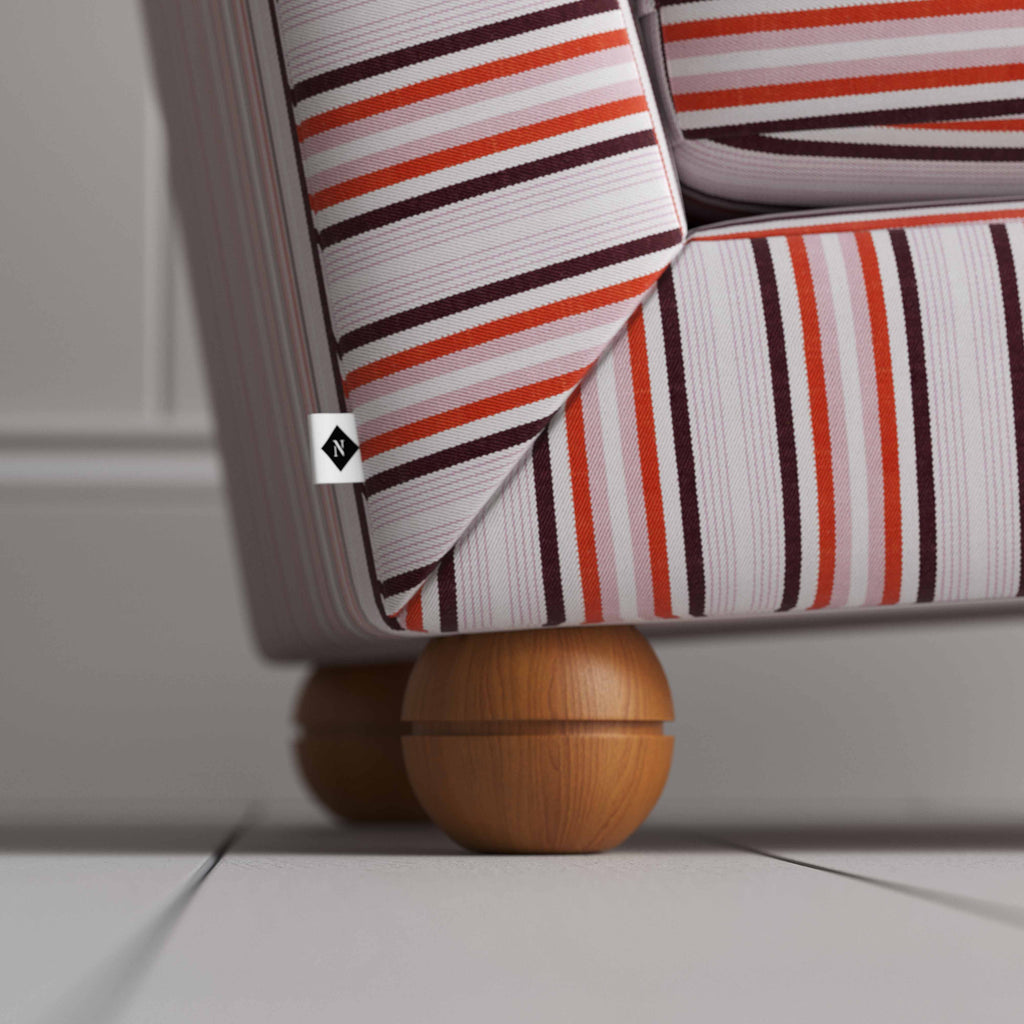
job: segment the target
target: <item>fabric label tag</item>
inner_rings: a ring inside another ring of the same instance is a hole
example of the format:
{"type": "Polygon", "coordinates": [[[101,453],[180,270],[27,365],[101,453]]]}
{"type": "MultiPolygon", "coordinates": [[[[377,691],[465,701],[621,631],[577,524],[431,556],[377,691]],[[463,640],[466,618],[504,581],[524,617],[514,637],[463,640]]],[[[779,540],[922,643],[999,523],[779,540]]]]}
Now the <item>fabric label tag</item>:
{"type": "Polygon", "coordinates": [[[346,413],[315,413],[308,416],[311,445],[311,452],[314,481],[317,485],[364,483],[364,476],[354,414],[346,413]]]}

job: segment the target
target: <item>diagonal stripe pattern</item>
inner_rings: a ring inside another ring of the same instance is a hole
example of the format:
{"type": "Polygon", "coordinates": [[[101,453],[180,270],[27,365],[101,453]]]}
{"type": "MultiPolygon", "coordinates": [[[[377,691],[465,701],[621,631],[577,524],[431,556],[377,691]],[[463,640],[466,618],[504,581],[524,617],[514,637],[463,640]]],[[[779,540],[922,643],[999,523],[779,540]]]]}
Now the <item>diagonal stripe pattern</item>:
{"type": "Polygon", "coordinates": [[[706,203],[716,198],[784,208],[1019,195],[1024,174],[1024,0],[828,0],[661,0],[644,20],[646,34],[659,58],[656,78],[668,109],[675,111],[674,154],[685,187],[706,203]]]}
{"type": "Polygon", "coordinates": [[[462,534],[616,334],[681,246],[683,223],[648,99],[643,63],[620,0],[573,0],[569,2],[450,0],[277,0],[276,11],[291,107],[346,403],[358,421],[367,481],[364,494],[377,575],[387,612],[398,612],[462,534]]]}

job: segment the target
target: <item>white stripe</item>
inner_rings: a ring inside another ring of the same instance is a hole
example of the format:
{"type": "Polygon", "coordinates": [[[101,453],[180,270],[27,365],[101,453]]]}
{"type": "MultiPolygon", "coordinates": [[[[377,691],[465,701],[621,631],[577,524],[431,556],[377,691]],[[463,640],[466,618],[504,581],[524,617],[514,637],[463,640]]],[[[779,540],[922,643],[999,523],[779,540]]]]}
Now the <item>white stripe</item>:
{"type": "MultiPolygon", "coordinates": [[[[952,150],[959,148],[974,150],[978,148],[1024,148],[1024,131],[1016,132],[955,129],[944,129],[938,126],[931,128],[906,128],[880,125],[874,126],[766,133],[769,138],[818,142],[859,143],[872,145],[905,146],[932,146],[952,150]]],[[[1010,168],[1019,178],[1024,175],[1019,163],[1010,168]]],[[[963,159],[971,160],[969,152],[963,159]]],[[[1024,164],[1024,152],[1020,161],[1024,164]]]]}
{"type": "MultiPolygon", "coordinates": [[[[562,399],[556,395],[474,420],[388,450],[371,458],[364,455],[364,465],[368,477],[425,456],[535,420],[551,416],[562,399]]],[[[359,416],[361,433],[363,427],[359,416]]]]}
{"type": "Polygon", "coordinates": [[[477,178],[518,167],[524,164],[597,143],[651,129],[650,114],[642,111],[503,150],[424,174],[359,195],[316,212],[314,218],[316,229],[322,230],[338,222],[477,178]]]}
{"type": "MultiPolygon", "coordinates": [[[[598,363],[592,381],[600,406],[599,427],[602,436],[605,473],[604,485],[607,493],[612,541],[611,555],[614,560],[616,594],[620,617],[626,620],[639,618],[634,580],[633,539],[628,510],[628,498],[625,492],[626,471],[623,459],[621,432],[615,375],[616,367],[613,346],[598,363]]],[[[619,333],[617,346],[629,346],[624,333],[619,333]]]]}
{"type": "MultiPolygon", "coordinates": [[[[799,117],[803,118],[835,116],[836,110],[836,97],[826,96],[821,98],[793,100],[696,111],[681,111],[677,115],[684,132],[710,127],[756,124],[799,117]]],[[[993,83],[984,83],[921,89],[905,89],[843,96],[843,114],[868,113],[906,108],[989,101],[993,99],[993,83]]],[[[1024,97],[1024,80],[997,83],[999,99],[1019,99],[1024,97]]],[[[673,82],[673,92],[679,92],[673,82]]]]}
{"type": "MultiPolygon", "coordinates": [[[[773,0],[769,3],[760,3],[757,10],[751,12],[751,0],[697,0],[697,2],[665,5],[662,9],[662,19],[664,24],[671,24],[687,22],[697,22],[710,19],[745,16],[754,13],[773,13],[820,9],[824,5],[814,0],[773,0]]],[[[828,0],[827,6],[831,8],[845,8],[871,5],[878,0],[828,0]]]]}
{"type": "MultiPolygon", "coordinates": [[[[670,77],[684,84],[688,76],[729,71],[787,69],[820,64],[826,79],[828,63],[865,61],[863,74],[875,74],[871,67],[872,62],[888,57],[905,57],[920,58],[926,55],[948,53],[962,53],[964,66],[971,67],[992,63],[983,52],[987,50],[1000,50],[1024,44],[1024,26],[1013,29],[981,29],[970,32],[950,32],[857,40],[846,40],[772,49],[764,47],[764,35],[759,33],[750,37],[736,36],[738,49],[711,55],[688,55],[667,61],[670,77]]],[[[787,81],[783,74],[776,80],[787,81]]]]}
{"type": "MultiPolygon", "coordinates": [[[[621,11],[609,11],[588,16],[565,23],[509,37],[414,64],[320,93],[302,101],[295,106],[295,122],[300,124],[308,118],[342,106],[390,93],[407,86],[441,77],[452,73],[475,68],[503,59],[527,54],[574,39],[580,39],[623,28],[621,11]]],[[[387,22],[382,17],[378,29],[384,33],[387,22]]],[[[623,49],[629,44],[623,39],[623,49]]]]}
{"type": "MultiPolygon", "coordinates": [[[[537,309],[551,302],[566,298],[566,281],[560,281],[466,310],[390,336],[380,341],[358,347],[343,357],[343,370],[347,374],[358,368],[388,356],[407,351],[421,345],[473,327],[480,326],[519,312],[537,309]]],[[[652,273],[666,260],[668,254],[661,252],[608,266],[571,278],[572,293],[580,296],[625,281],[652,273]]],[[[580,331],[579,322],[572,317],[553,322],[563,325],[566,349],[572,351],[576,343],[571,339],[580,331]]],[[[601,316],[599,310],[587,316],[601,316]]]]}
{"type": "MultiPolygon", "coordinates": [[[[512,351],[444,373],[446,393],[450,394],[477,383],[486,383],[506,374],[520,372],[523,380],[531,378],[530,370],[534,367],[552,360],[553,356],[570,356],[576,354],[589,354],[592,359],[608,344],[610,326],[606,321],[585,331],[565,333],[565,321],[559,321],[556,327],[561,325],[557,353],[553,353],[549,344],[539,342],[524,349],[512,351]]],[[[431,377],[403,387],[393,387],[371,400],[359,399],[359,419],[368,423],[377,417],[431,398],[438,394],[437,378],[431,377]]]]}
{"type": "Polygon", "coordinates": [[[854,320],[846,264],[838,235],[826,235],[821,238],[822,249],[827,263],[838,336],[837,340],[844,405],[850,484],[851,549],[850,592],[845,603],[852,608],[866,603],[868,580],[868,537],[869,515],[867,473],[864,430],[864,418],[856,334],[853,328],[854,320]]]}
{"type": "MultiPolygon", "coordinates": [[[[568,621],[584,621],[585,615],[574,501],[572,492],[569,447],[565,409],[564,405],[553,419],[549,432],[549,443],[559,560],[566,617],[568,621]]],[[[578,450],[575,457],[583,459],[584,453],[578,450]]]]}
{"type": "Polygon", "coordinates": [[[577,74],[530,88],[460,106],[455,117],[451,111],[413,119],[394,128],[382,128],[361,136],[348,139],[336,146],[303,156],[303,166],[310,177],[345,162],[357,160],[447,132],[458,126],[465,129],[468,142],[474,137],[473,125],[499,117],[507,117],[520,111],[528,111],[557,100],[575,96],[583,97],[589,92],[625,83],[631,86],[630,94],[638,94],[635,85],[636,72],[633,60],[625,60],[620,63],[577,74]]]}

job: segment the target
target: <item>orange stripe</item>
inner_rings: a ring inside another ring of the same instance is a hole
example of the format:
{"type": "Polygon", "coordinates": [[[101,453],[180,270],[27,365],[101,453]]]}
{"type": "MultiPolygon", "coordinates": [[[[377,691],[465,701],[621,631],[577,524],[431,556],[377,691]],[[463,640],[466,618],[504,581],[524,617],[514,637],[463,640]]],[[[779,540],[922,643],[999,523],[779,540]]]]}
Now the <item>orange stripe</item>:
{"type": "Polygon", "coordinates": [[[646,111],[646,99],[641,95],[599,105],[536,123],[519,127],[412,159],[356,177],[321,190],[310,197],[310,206],[316,212],[352,198],[415,178],[511,149],[587,127],[646,111]]]}
{"type": "Polygon", "coordinates": [[[680,112],[687,112],[800,100],[923,89],[1012,81],[1024,79],[1024,63],[1015,63],[982,67],[919,71],[870,76],[857,76],[834,79],[677,94],[673,97],[675,109],[680,112]]]}
{"type": "Polygon", "coordinates": [[[363,458],[371,458],[393,449],[476,420],[560,394],[573,388],[586,371],[586,367],[526,385],[421,419],[370,438],[362,443],[363,458]]]}
{"type": "Polygon", "coordinates": [[[820,556],[817,591],[811,609],[826,607],[832,599],[836,560],[836,522],[830,425],[820,324],[812,274],[805,242],[799,237],[789,238],[789,248],[795,274],[803,331],[808,380],[817,483],[820,556]]]}
{"type": "Polygon", "coordinates": [[[760,232],[693,236],[692,241],[697,242],[787,236],[795,236],[857,231],[886,230],[899,227],[905,228],[986,221],[996,222],[1002,220],[1024,218],[1024,208],[981,211],[977,213],[963,213],[909,216],[896,219],[883,219],[828,223],[803,227],[795,226],[767,230],[760,232]]]}
{"type": "Polygon", "coordinates": [[[405,625],[409,631],[424,632],[423,623],[422,591],[418,591],[408,604],[407,609],[405,625]]]}
{"type": "Polygon", "coordinates": [[[844,8],[820,8],[813,10],[742,15],[665,25],[662,36],[666,42],[763,32],[810,28],[977,13],[1005,11],[1013,6],[1005,0],[901,0],[844,8]]]}
{"type": "Polygon", "coordinates": [[[658,464],[655,423],[647,357],[645,328],[642,311],[638,309],[628,321],[628,337],[639,448],[639,460],[646,512],[649,552],[655,615],[661,618],[672,618],[671,593],[668,566],[667,538],[658,464]]]}
{"type": "Polygon", "coordinates": [[[629,45],[628,34],[624,28],[563,42],[527,53],[512,56],[419,82],[326,111],[303,120],[297,127],[297,135],[300,142],[325,131],[391,110],[480,84],[571,59],[586,54],[629,45]]]}
{"type": "Polygon", "coordinates": [[[876,251],[871,236],[866,232],[857,232],[855,237],[863,271],[872,333],[878,398],[884,499],[885,575],[882,604],[895,604],[899,601],[902,569],[902,541],[898,438],[890,347],[883,287],[876,251]]]}
{"type": "Polygon", "coordinates": [[[581,583],[583,594],[585,623],[598,623],[602,621],[602,605],[589,477],[584,420],[580,392],[575,392],[566,404],[566,418],[571,480],[581,583]]]}
{"type": "Polygon", "coordinates": [[[345,377],[345,394],[351,394],[354,390],[371,382],[438,358],[561,319],[579,315],[632,298],[646,291],[657,275],[652,274],[622,282],[587,293],[561,300],[464,330],[367,364],[351,371],[345,377]]]}

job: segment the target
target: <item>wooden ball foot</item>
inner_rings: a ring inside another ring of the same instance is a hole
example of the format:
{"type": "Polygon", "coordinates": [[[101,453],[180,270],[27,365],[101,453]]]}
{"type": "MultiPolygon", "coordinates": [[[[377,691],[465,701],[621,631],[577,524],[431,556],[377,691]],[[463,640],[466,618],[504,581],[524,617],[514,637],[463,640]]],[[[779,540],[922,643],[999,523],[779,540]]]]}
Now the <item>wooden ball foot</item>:
{"type": "Polygon", "coordinates": [[[401,706],[411,663],[356,667],[319,668],[310,679],[301,694],[295,717],[303,731],[296,743],[296,755],[304,779],[318,800],[334,814],[351,821],[423,821],[427,819],[409,784],[402,755],[401,736],[408,729],[401,723],[401,706]]]}
{"type": "Polygon", "coordinates": [[[663,670],[647,640],[632,627],[606,627],[451,637],[433,640],[419,657],[408,682],[402,716],[412,729],[402,740],[408,774],[414,791],[431,819],[461,845],[480,852],[577,853],[602,851],[620,844],[644,821],[658,799],[670,769],[673,739],[663,734],[662,722],[674,719],[671,696],[663,670]]]}

